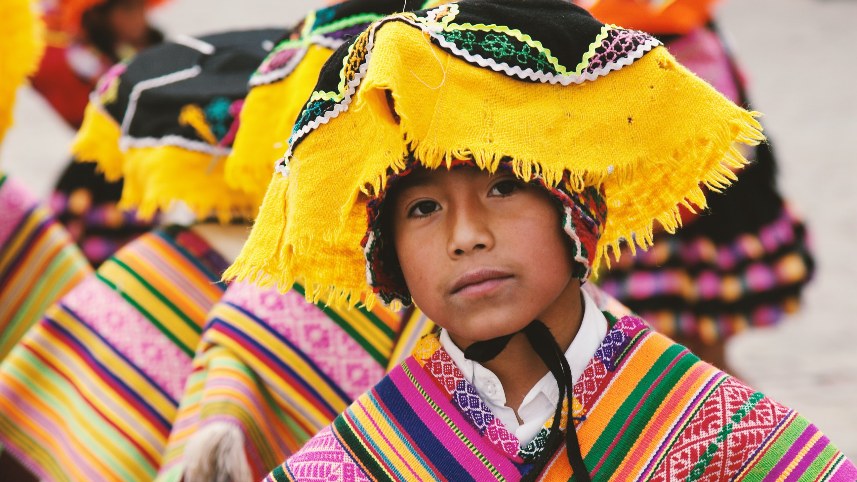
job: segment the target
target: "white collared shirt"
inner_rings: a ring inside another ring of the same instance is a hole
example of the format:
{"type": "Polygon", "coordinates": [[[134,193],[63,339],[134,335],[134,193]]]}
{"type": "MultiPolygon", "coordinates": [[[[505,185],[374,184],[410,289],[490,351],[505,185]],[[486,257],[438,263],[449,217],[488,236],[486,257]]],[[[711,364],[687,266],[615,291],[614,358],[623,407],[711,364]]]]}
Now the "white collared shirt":
{"type": "MultiPolygon", "coordinates": [[[[491,371],[479,363],[465,358],[463,351],[451,340],[447,331],[442,329],[439,338],[441,344],[461,371],[466,380],[471,383],[492,412],[510,432],[514,433],[523,447],[533,440],[545,423],[553,417],[559,397],[556,381],[549,372],[533,386],[524,398],[517,413],[523,423],[519,423],[514,410],[506,406],[506,396],[499,378],[491,371]]],[[[583,298],[583,317],[580,327],[565,354],[571,369],[573,382],[577,381],[607,334],[608,326],[607,320],[591,298],[585,291],[581,291],[583,298]]]]}

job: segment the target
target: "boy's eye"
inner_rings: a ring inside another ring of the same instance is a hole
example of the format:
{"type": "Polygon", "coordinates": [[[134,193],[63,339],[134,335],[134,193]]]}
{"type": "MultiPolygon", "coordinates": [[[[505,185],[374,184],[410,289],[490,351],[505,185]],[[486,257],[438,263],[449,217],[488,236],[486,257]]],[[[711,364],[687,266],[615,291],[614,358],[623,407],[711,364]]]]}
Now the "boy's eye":
{"type": "Polygon", "coordinates": [[[521,187],[521,183],[516,179],[507,179],[499,181],[492,186],[489,195],[502,197],[510,195],[521,187]]]}
{"type": "Polygon", "coordinates": [[[439,205],[437,202],[430,200],[424,200],[416,203],[408,210],[408,217],[425,217],[430,215],[439,209],[439,205]]]}

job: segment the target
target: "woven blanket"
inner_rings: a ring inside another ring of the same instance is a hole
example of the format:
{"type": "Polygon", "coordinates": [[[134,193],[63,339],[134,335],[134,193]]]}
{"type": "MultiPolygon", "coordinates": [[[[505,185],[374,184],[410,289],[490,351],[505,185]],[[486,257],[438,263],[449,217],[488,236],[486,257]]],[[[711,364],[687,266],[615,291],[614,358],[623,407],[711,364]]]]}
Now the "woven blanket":
{"type": "Polygon", "coordinates": [[[248,465],[254,480],[259,480],[285,458],[295,452],[311,437],[328,424],[356,398],[382,378],[390,365],[398,365],[403,356],[390,363],[394,353],[410,353],[419,337],[434,325],[419,312],[409,313],[403,324],[402,316],[378,305],[371,311],[360,309],[334,310],[321,301],[317,305],[307,303],[300,286],[285,294],[243,283],[234,283],[210,313],[176,422],[170,437],[160,480],[180,480],[187,466],[205,462],[206,455],[193,456],[184,451],[194,438],[210,439],[212,432],[205,428],[224,423],[240,429],[248,465]]]}
{"type": "Polygon", "coordinates": [[[37,322],[46,309],[92,271],[86,260],[63,228],[22,184],[0,173],[0,360],[2,360],[31,326],[37,322]]]}
{"type": "MultiPolygon", "coordinates": [[[[715,481],[722,480],[780,480],[779,475],[792,480],[856,480],[857,468],[814,426],[803,417],[695,357],[683,347],[652,331],[643,321],[631,315],[618,319],[604,312],[613,325],[574,389],[573,416],[585,461],[593,480],[715,481]]],[[[353,404],[298,452],[268,476],[267,481],[457,480],[519,480],[532,467],[530,462],[544,450],[545,430],[524,448],[490,411],[433,336],[427,336],[408,359],[353,404]]],[[[574,480],[563,447],[552,459],[541,476],[541,480],[574,480]]]]}
{"type": "Polygon", "coordinates": [[[137,481],[154,479],[191,365],[192,358],[207,312],[222,295],[224,287],[218,280],[226,262],[198,236],[183,228],[169,228],[144,235],[118,252],[47,311],[43,318],[31,329],[0,366],[0,442],[43,480],[106,481],[110,480],[137,481]]]}

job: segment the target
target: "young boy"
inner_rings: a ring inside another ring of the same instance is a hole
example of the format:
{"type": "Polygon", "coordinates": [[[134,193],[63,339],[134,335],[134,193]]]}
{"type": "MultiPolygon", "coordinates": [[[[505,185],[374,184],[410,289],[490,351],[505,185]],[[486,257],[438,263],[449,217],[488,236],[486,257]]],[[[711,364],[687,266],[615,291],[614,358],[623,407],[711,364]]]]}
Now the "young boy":
{"type": "Polygon", "coordinates": [[[654,219],[670,231],[678,227],[678,204],[706,205],[700,186],[724,189],[744,162],[734,143],[753,144],[763,139],[753,114],[734,105],[682,67],[648,34],[600,24],[583,10],[558,0],[468,0],[430,10],[396,15],[377,22],[328,61],[290,140],[290,151],[278,169],[248,244],[227,275],[289,285],[296,277],[304,282],[308,295],[358,302],[415,303],[443,330],[424,339],[412,355],[268,477],[272,480],[682,480],[760,479],[767,475],[854,481],[857,469],[807,420],[702,361],[635,317],[600,312],[580,288],[609,247],[615,252],[621,238],[645,247],[651,243],[654,219]]]}

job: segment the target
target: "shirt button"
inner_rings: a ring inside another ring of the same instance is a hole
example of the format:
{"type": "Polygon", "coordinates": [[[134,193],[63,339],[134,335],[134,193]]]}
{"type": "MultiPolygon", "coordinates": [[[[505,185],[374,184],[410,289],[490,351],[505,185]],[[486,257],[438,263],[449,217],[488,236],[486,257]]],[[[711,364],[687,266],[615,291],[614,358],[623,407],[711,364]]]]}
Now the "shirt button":
{"type": "Polygon", "coordinates": [[[497,389],[496,384],[492,383],[489,383],[486,388],[486,392],[489,397],[495,397],[497,393],[497,389]]]}

